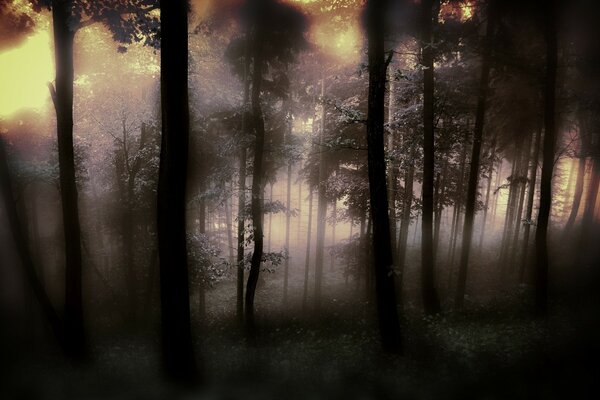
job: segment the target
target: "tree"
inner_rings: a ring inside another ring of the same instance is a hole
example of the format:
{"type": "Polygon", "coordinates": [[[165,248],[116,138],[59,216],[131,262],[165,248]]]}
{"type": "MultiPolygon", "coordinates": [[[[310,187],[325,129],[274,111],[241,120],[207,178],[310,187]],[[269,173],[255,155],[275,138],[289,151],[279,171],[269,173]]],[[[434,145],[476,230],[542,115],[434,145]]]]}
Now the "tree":
{"type": "Polygon", "coordinates": [[[391,352],[399,352],[401,344],[400,328],[396,306],[396,300],[393,269],[392,250],[388,209],[388,199],[384,145],[384,122],[386,71],[393,52],[385,60],[384,38],[384,18],[387,4],[386,0],[369,0],[366,5],[364,17],[368,43],[369,82],[367,128],[369,188],[373,231],[372,239],[373,247],[377,308],[379,326],[382,343],[384,349],[391,352]]]}
{"type": "MultiPolygon", "coordinates": [[[[65,302],[64,317],[66,341],[68,345],[67,353],[72,358],[80,360],[87,356],[82,299],[82,270],[81,237],[73,144],[73,84],[74,78],[73,55],[74,39],[77,31],[94,23],[101,22],[105,24],[113,31],[115,39],[125,44],[143,40],[146,44],[155,45],[156,31],[154,25],[158,19],[147,14],[158,6],[155,0],[131,0],[127,1],[111,0],[99,2],[88,2],[81,0],[33,0],[34,9],[39,12],[43,8],[52,9],[56,70],[55,84],[49,86],[56,113],[59,162],[59,169],[65,243],[65,302]],[[138,35],[140,31],[148,34],[144,36],[138,35]]],[[[120,50],[126,51],[121,45],[120,50]]]]}
{"type": "Polygon", "coordinates": [[[188,1],[161,1],[161,90],[162,132],[157,200],[157,225],[160,268],[162,352],[163,365],[168,376],[178,381],[190,381],[196,378],[196,367],[191,336],[186,235],[186,191],[189,133],[188,74],[188,1]]]}
{"type": "Polygon", "coordinates": [[[486,106],[491,65],[492,35],[494,34],[496,15],[495,4],[495,0],[489,0],[487,16],[488,17],[483,54],[482,59],[478,98],[473,138],[473,141],[468,183],[462,246],[455,302],[457,308],[462,307],[464,299],[466,284],[469,259],[472,242],[473,226],[477,196],[481,149],[485,120],[486,106]]]}
{"type": "Polygon", "coordinates": [[[439,312],[441,308],[434,279],[433,230],[433,200],[434,178],[434,158],[435,154],[434,141],[434,50],[432,31],[433,21],[437,19],[439,0],[421,0],[421,54],[423,70],[423,121],[424,127],[423,156],[422,210],[422,247],[421,252],[422,262],[421,277],[423,303],[426,314],[434,314],[439,312]]]}
{"type": "Polygon", "coordinates": [[[240,10],[247,38],[235,39],[230,43],[228,52],[235,65],[241,65],[237,60],[246,58],[251,66],[251,89],[250,94],[251,116],[251,124],[255,137],[253,149],[251,203],[252,235],[254,246],[246,288],[244,316],[248,337],[253,339],[255,335],[254,300],[260,272],[260,267],[264,257],[263,239],[263,195],[265,180],[265,174],[271,164],[275,164],[275,160],[265,158],[265,138],[266,132],[262,98],[263,92],[280,96],[287,91],[286,66],[294,60],[297,52],[305,46],[304,33],[306,26],[305,17],[294,8],[271,0],[248,0],[240,10]]]}
{"type": "Polygon", "coordinates": [[[556,25],[556,1],[552,0],[544,9],[544,29],[546,44],[546,68],[544,82],[544,128],[543,155],[540,192],[540,202],[535,240],[536,256],[535,283],[535,310],[538,315],[546,316],[548,311],[548,267],[549,263],[547,237],[550,213],[552,202],[552,179],[554,167],[556,136],[556,116],[555,112],[556,102],[556,87],[558,51],[556,25]]]}

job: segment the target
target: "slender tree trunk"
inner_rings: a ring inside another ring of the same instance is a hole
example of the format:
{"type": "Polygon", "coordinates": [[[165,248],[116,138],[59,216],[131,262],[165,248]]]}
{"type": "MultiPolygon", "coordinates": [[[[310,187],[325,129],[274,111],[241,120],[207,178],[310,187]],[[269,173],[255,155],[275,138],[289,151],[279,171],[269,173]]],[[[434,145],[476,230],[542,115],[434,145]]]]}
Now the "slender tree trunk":
{"type": "Polygon", "coordinates": [[[251,261],[251,265],[247,285],[245,303],[245,311],[246,327],[248,336],[252,341],[256,335],[254,312],[254,302],[256,287],[259,279],[260,267],[263,255],[263,194],[264,190],[262,182],[263,178],[263,171],[265,132],[263,115],[260,100],[260,96],[263,77],[263,51],[262,47],[263,35],[260,21],[256,21],[253,43],[253,66],[251,99],[253,126],[255,134],[251,210],[253,225],[254,248],[251,261]]]}
{"type": "Polygon", "coordinates": [[[324,82],[324,77],[321,83],[321,92],[322,110],[321,125],[319,143],[319,171],[318,194],[317,219],[317,225],[315,271],[315,311],[319,313],[321,301],[322,280],[324,257],[324,249],[326,222],[327,207],[326,192],[326,160],[324,154],[324,146],[325,124],[326,112],[324,96],[325,95],[324,82]]]}
{"type": "MultiPolygon", "coordinates": [[[[523,181],[520,185],[518,206],[517,209],[515,221],[515,226],[512,245],[507,264],[511,266],[511,272],[514,272],[516,265],[516,259],[517,257],[520,232],[523,221],[522,217],[523,213],[524,203],[526,188],[526,181],[523,181]]],[[[530,158],[532,141],[529,134],[525,145],[523,151],[522,167],[520,174],[521,178],[526,178],[528,173],[528,166],[530,158]]]]}
{"type": "Polygon", "coordinates": [[[482,144],[488,93],[488,84],[491,66],[492,37],[494,33],[495,25],[495,0],[490,0],[488,7],[488,19],[481,69],[476,117],[475,123],[467,192],[467,197],[465,211],[465,220],[463,229],[462,246],[457,288],[455,302],[456,308],[461,308],[464,300],[472,238],[478,187],[481,146],[482,144]]]}
{"type": "Polygon", "coordinates": [[[134,242],[135,241],[134,234],[134,180],[130,175],[127,187],[126,214],[124,218],[124,240],[127,277],[128,297],[129,302],[128,306],[129,322],[135,324],[136,319],[137,301],[137,289],[135,267],[134,242]]]}
{"type": "Polygon", "coordinates": [[[181,381],[194,380],[197,373],[191,335],[190,311],[186,235],[186,193],[189,129],[188,76],[188,2],[177,2],[161,0],[161,87],[162,133],[157,199],[157,225],[160,266],[161,321],[162,337],[162,358],[165,371],[170,378],[181,381]]]}
{"type": "MultiPolygon", "coordinates": [[[[267,252],[270,253],[271,251],[271,246],[272,234],[271,236],[272,230],[272,224],[273,212],[270,212],[269,215],[268,233],[267,242],[267,252]]],[[[273,184],[270,184],[269,201],[271,205],[273,201],[273,184]]]]}
{"type": "Polygon", "coordinates": [[[435,150],[434,145],[434,70],[433,37],[432,33],[434,20],[437,20],[439,5],[439,0],[421,0],[421,53],[423,69],[423,112],[424,134],[423,151],[424,157],[422,195],[422,239],[421,250],[422,264],[421,277],[423,305],[426,314],[435,314],[440,312],[441,308],[434,277],[433,240],[433,191],[435,150]]]}
{"type": "Polygon", "coordinates": [[[337,199],[333,199],[332,220],[332,233],[330,251],[330,270],[333,271],[335,267],[335,257],[336,235],[336,229],[337,221],[336,223],[337,213],[337,199]]]}
{"type": "MultiPolygon", "coordinates": [[[[397,233],[396,208],[396,192],[398,168],[397,163],[394,159],[390,158],[388,168],[388,183],[387,181],[389,209],[390,229],[391,244],[393,251],[392,257],[396,266],[398,262],[397,245],[396,241],[397,233]]],[[[390,69],[389,73],[388,116],[388,124],[389,128],[388,137],[388,153],[393,155],[396,145],[396,141],[395,132],[392,126],[394,119],[395,106],[394,95],[394,84],[393,69],[390,69]]]]}
{"type": "Polygon", "coordinates": [[[545,9],[546,62],[546,72],[544,92],[544,117],[545,133],[543,147],[543,157],[540,193],[540,202],[536,233],[536,240],[535,309],[537,314],[546,316],[548,309],[548,251],[547,236],[552,200],[552,179],[555,154],[556,132],[555,109],[556,97],[557,55],[558,51],[556,27],[556,2],[552,1],[545,9]]]}
{"type": "Polygon", "coordinates": [[[492,184],[492,180],[494,169],[493,169],[496,150],[495,137],[491,146],[492,148],[489,177],[487,179],[487,185],[485,202],[484,209],[484,213],[481,228],[481,232],[478,246],[479,252],[481,252],[483,245],[484,238],[486,229],[489,209],[490,196],[492,184]]]}
{"type": "MultiPolygon", "coordinates": [[[[290,160],[287,169],[287,183],[286,220],[285,243],[286,258],[284,264],[284,287],[283,300],[285,304],[287,302],[288,292],[289,266],[289,257],[290,259],[289,250],[290,229],[291,207],[291,192],[292,164],[290,160]]],[[[291,126],[290,128],[290,134],[291,132],[291,126]]]]}
{"type": "MultiPolygon", "coordinates": [[[[516,151],[514,160],[512,164],[512,168],[509,186],[509,190],[507,206],[505,216],[504,230],[501,245],[501,249],[499,263],[503,276],[506,276],[508,252],[510,251],[510,245],[513,232],[513,228],[516,210],[518,187],[518,179],[520,178],[521,162],[520,151],[516,151]]],[[[520,142],[514,145],[516,150],[521,148],[523,142],[520,142]]]]}
{"type": "Polygon", "coordinates": [[[536,134],[529,175],[529,185],[524,229],[522,250],[520,263],[519,278],[519,282],[524,283],[525,279],[525,274],[528,264],[530,232],[532,221],[533,207],[534,203],[538,164],[542,133],[541,127],[539,128],[536,134]]]}
{"type": "Polygon", "coordinates": [[[434,263],[437,263],[437,253],[439,246],[442,214],[444,209],[444,203],[446,195],[446,190],[447,170],[448,164],[447,160],[444,160],[442,170],[439,186],[441,186],[441,189],[437,197],[435,213],[434,217],[435,217],[434,235],[433,236],[434,263]]]}
{"type": "Polygon", "coordinates": [[[308,288],[309,278],[310,260],[311,248],[313,209],[313,190],[309,188],[309,200],[308,209],[309,207],[307,233],[305,258],[304,275],[303,299],[302,304],[303,311],[306,312],[307,310],[308,288]]]}
{"type": "Polygon", "coordinates": [[[399,275],[397,286],[398,295],[398,299],[401,300],[402,294],[402,285],[404,278],[409,227],[411,223],[411,213],[413,198],[414,168],[413,163],[410,163],[406,171],[404,189],[403,207],[402,209],[401,224],[398,243],[398,259],[397,263],[399,275]]]}
{"type": "Polygon", "coordinates": [[[229,194],[225,200],[225,206],[227,238],[229,261],[230,264],[233,265],[234,259],[233,236],[232,231],[232,210],[231,212],[232,204],[231,198],[229,194]]]}
{"type": "MultiPolygon", "coordinates": [[[[238,214],[237,237],[237,251],[236,258],[237,274],[236,303],[236,313],[239,324],[243,323],[244,317],[244,282],[245,260],[245,248],[246,194],[246,178],[247,148],[244,140],[242,138],[240,149],[238,172],[238,214]]],[[[241,131],[243,136],[248,136],[249,132],[246,132],[248,128],[248,108],[250,92],[248,74],[250,58],[249,57],[249,48],[248,37],[246,37],[245,48],[245,56],[243,61],[244,77],[242,128],[241,131]]]]}
{"type": "Polygon", "coordinates": [[[58,154],[59,162],[59,176],[65,246],[65,306],[64,313],[65,333],[69,356],[75,359],[82,360],[87,356],[86,341],[84,325],[82,297],[82,270],[81,237],[78,206],[78,197],[76,181],[73,140],[73,81],[74,77],[73,60],[73,54],[74,32],[71,28],[70,20],[71,16],[71,0],[54,0],[52,4],[56,69],[55,91],[53,96],[57,120],[58,154]]]}
{"type": "Polygon", "coordinates": [[[368,167],[371,217],[373,222],[373,235],[372,240],[377,309],[381,339],[384,350],[392,352],[399,352],[401,348],[400,326],[397,312],[393,270],[392,247],[392,240],[390,236],[390,224],[388,210],[388,193],[386,185],[386,173],[384,137],[385,89],[387,64],[384,51],[384,17],[386,1],[369,0],[366,6],[366,25],[368,45],[369,80],[367,132],[368,152],[368,167]]]}
{"type": "Polygon", "coordinates": [[[502,177],[502,173],[503,161],[502,159],[498,161],[496,180],[494,192],[494,197],[492,209],[492,214],[491,219],[492,225],[492,229],[495,229],[496,225],[496,215],[499,196],[499,192],[498,189],[500,185],[502,177]]]}

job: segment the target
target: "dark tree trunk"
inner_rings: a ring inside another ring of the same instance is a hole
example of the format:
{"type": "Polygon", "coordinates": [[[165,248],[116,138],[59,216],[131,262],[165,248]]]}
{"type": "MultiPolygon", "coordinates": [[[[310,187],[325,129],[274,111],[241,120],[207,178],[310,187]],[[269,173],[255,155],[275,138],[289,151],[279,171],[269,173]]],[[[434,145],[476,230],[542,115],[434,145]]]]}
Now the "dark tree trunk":
{"type": "Polygon", "coordinates": [[[510,245],[513,232],[518,192],[521,167],[521,156],[522,140],[515,144],[515,157],[512,164],[511,174],[509,184],[509,189],[508,200],[506,209],[504,226],[499,261],[500,270],[503,276],[506,276],[508,254],[510,250],[510,245]]]}
{"type": "Polygon", "coordinates": [[[406,258],[409,228],[411,223],[411,213],[413,198],[414,165],[411,161],[405,173],[404,192],[400,230],[398,244],[398,259],[397,263],[399,275],[397,286],[398,293],[397,294],[398,299],[400,300],[402,296],[402,285],[404,278],[404,274],[406,258]]]}
{"type": "MultiPolygon", "coordinates": [[[[389,208],[390,230],[391,243],[393,251],[392,257],[395,264],[398,265],[397,242],[397,232],[396,201],[398,168],[397,163],[394,159],[390,158],[388,169],[388,184],[387,182],[389,208]]],[[[388,123],[389,127],[388,138],[388,154],[392,154],[396,146],[396,138],[394,130],[392,128],[392,124],[394,120],[395,105],[394,96],[394,79],[393,75],[394,71],[392,69],[389,73],[388,115],[388,123]]]]}
{"type": "MultiPolygon", "coordinates": [[[[271,251],[271,244],[272,234],[271,236],[272,230],[272,224],[273,212],[269,212],[268,234],[267,241],[267,252],[270,253],[271,251]]],[[[270,186],[269,199],[269,204],[272,204],[273,200],[273,185],[271,182],[270,186]]]]}
{"type": "Polygon", "coordinates": [[[134,324],[136,319],[137,300],[136,291],[137,286],[136,281],[135,267],[134,246],[134,178],[130,176],[127,188],[126,213],[123,220],[124,224],[124,236],[125,258],[127,277],[127,284],[128,292],[127,296],[129,304],[128,305],[129,322],[134,324]]]}
{"type": "Polygon", "coordinates": [[[308,311],[307,310],[308,287],[309,279],[309,270],[310,264],[311,244],[312,233],[313,205],[313,190],[309,188],[309,202],[308,206],[309,210],[308,216],[307,239],[306,243],[305,266],[304,277],[303,298],[302,307],[304,312],[308,311]]]}
{"type": "Polygon", "coordinates": [[[264,122],[260,99],[262,80],[262,45],[263,35],[260,27],[261,23],[257,21],[252,45],[253,63],[251,103],[252,109],[253,127],[255,135],[252,189],[251,209],[253,228],[254,247],[246,290],[245,307],[245,316],[248,339],[255,340],[254,299],[260,272],[260,266],[262,261],[264,240],[263,231],[263,166],[265,133],[264,122]]]}
{"type": "Polygon", "coordinates": [[[367,133],[368,151],[368,167],[371,215],[373,226],[373,233],[372,240],[377,309],[381,339],[384,350],[392,352],[399,352],[401,348],[400,326],[397,312],[393,270],[392,247],[388,209],[388,194],[386,184],[386,171],[384,141],[384,124],[386,71],[387,67],[384,50],[384,17],[386,1],[369,0],[366,6],[366,27],[368,44],[369,80],[367,133]]]}
{"type": "Polygon", "coordinates": [[[518,205],[515,220],[515,227],[513,237],[511,250],[508,259],[508,263],[511,267],[511,272],[514,272],[516,265],[516,258],[518,251],[518,244],[520,235],[521,225],[523,225],[523,221],[522,217],[524,205],[525,195],[527,185],[528,167],[531,156],[531,151],[532,139],[530,134],[526,141],[526,146],[524,146],[522,156],[522,164],[520,174],[522,181],[520,184],[518,205]]]}
{"type": "Polygon", "coordinates": [[[87,354],[83,315],[82,294],[82,270],[81,237],[78,206],[78,197],[75,173],[73,138],[73,81],[74,77],[73,60],[73,54],[74,32],[71,28],[71,0],[55,0],[52,5],[55,51],[56,71],[55,92],[53,96],[57,120],[57,128],[60,188],[62,206],[65,247],[65,308],[64,312],[65,336],[69,354],[72,358],[79,359],[85,358],[87,354]]]}
{"type": "Polygon", "coordinates": [[[161,0],[161,91],[162,131],[157,199],[157,226],[160,272],[161,318],[162,344],[162,360],[165,371],[171,379],[182,381],[190,381],[195,379],[197,371],[192,342],[191,333],[186,234],[186,191],[189,135],[188,72],[188,2],[161,0]]]}
{"type": "Polygon", "coordinates": [[[423,150],[424,156],[422,195],[422,246],[421,250],[422,262],[421,277],[423,306],[426,314],[435,314],[440,312],[441,308],[434,277],[433,232],[433,194],[435,149],[434,144],[434,88],[433,37],[432,33],[433,21],[437,19],[439,0],[421,0],[421,53],[423,69],[423,112],[424,134],[423,150]]]}
{"type": "Polygon", "coordinates": [[[292,164],[290,160],[287,169],[287,183],[286,220],[285,243],[286,258],[284,264],[284,287],[283,300],[285,304],[287,302],[288,292],[289,266],[289,249],[290,229],[291,207],[291,190],[292,164]]]}
{"type": "Polygon", "coordinates": [[[225,201],[225,215],[226,219],[227,239],[227,243],[229,259],[229,262],[232,266],[234,262],[234,254],[233,237],[232,228],[233,230],[232,213],[232,206],[233,206],[230,195],[228,195],[225,201]]]}
{"type": "Polygon", "coordinates": [[[495,27],[495,0],[489,0],[488,9],[488,20],[484,48],[482,57],[481,72],[479,86],[478,100],[474,130],[469,177],[465,210],[465,220],[463,230],[461,256],[459,268],[458,281],[455,300],[455,306],[460,309],[463,304],[465,292],[469,260],[472,238],[478,187],[481,146],[483,139],[483,134],[488,93],[488,84],[491,67],[492,38],[495,27]]]}
{"type": "Polygon", "coordinates": [[[538,164],[542,133],[541,127],[536,134],[533,153],[529,175],[529,184],[526,213],[525,218],[522,249],[519,274],[519,282],[524,283],[525,279],[525,275],[528,264],[529,249],[530,231],[532,223],[533,206],[534,204],[537,175],[538,164]]]}
{"type": "MultiPolygon", "coordinates": [[[[238,214],[237,237],[237,255],[236,259],[237,271],[236,306],[236,313],[239,323],[243,325],[244,317],[244,282],[245,260],[245,223],[246,219],[245,214],[246,202],[247,148],[244,140],[242,138],[240,149],[238,173],[238,214]]],[[[242,117],[242,135],[248,135],[248,115],[247,108],[249,103],[250,89],[250,82],[248,78],[249,66],[250,59],[249,54],[250,48],[247,37],[245,45],[244,70],[243,114],[242,117]]]]}
{"type": "Polygon", "coordinates": [[[439,246],[441,226],[442,214],[444,210],[444,204],[446,196],[446,190],[447,170],[448,164],[447,160],[444,160],[439,185],[441,189],[438,196],[437,196],[435,212],[435,222],[433,238],[434,263],[437,263],[437,254],[439,246]]]}
{"type": "Polygon", "coordinates": [[[478,246],[479,252],[481,252],[483,244],[487,223],[489,210],[490,198],[494,168],[493,169],[496,150],[496,142],[494,137],[491,146],[491,155],[490,168],[489,175],[487,179],[487,185],[485,201],[483,218],[481,226],[481,232],[478,246]]]}
{"type": "Polygon", "coordinates": [[[498,189],[500,185],[502,177],[502,173],[503,161],[502,159],[498,161],[496,180],[494,194],[494,198],[492,208],[492,213],[491,217],[492,223],[492,229],[495,229],[496,224],[497,208],[499,196],[499,192],[498,189]]]}
{"type": "Polygon", "coordinates": [[[455,215],[453,223],[453,229],[451,232],[449,252],[448,258],[450,263],[449,267],[450,275],[454,274],[454,262],[459,233],[460,230],[463,206],[466,200],[465,197],[464,184],[465,180],[467,159],[468,147],[468,134],[465,134],[463,150],[460,163],[460,172],[454,206],[455,215]]]}
{"type": "Polygon", "coordinates": [[[543,157],[540,192],[540,202],[535,240],[536,254],[535,295],[535,310],[538,315],[546,316],[548,309],[548,251],[547,236],[552,200],[552,181],[555,153],[556,131],[555,111],[556,95],[557,56],[556,9],[556,2],[552,1],[545,8],[546,64],[546,72],[544,90],[544,119],[545,131],[543,147],[543,157]]]}
{"type": "Polygon", "coordinates": [[[324,259],[324,248],[326,224],[327,207],[326,190],[326,161],[324,153],[324,143],[326,110],[324,97],[325,93],[324,87],[325,83],[323,77],[322,82],[321,92],[322,110],[321,125],[319,143],[319,171],[317,216],[316,254],[315,255],[315,311],[319,313],[321,301],[322,280],[324,259]]]}

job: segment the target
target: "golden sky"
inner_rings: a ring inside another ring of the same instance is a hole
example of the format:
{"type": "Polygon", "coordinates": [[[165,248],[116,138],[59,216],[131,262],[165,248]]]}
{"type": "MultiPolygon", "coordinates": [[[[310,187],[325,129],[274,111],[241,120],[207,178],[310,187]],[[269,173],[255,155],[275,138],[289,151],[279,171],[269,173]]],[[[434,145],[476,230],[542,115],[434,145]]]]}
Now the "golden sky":
{"type": "MultiPolygon", "coordinates": [[[[47,110],[50,104],[49,94],[47,84],[54,80],[54,61],[50,14],[46,12],[39,15],[32,11],[28,3],[23,0],[14,0],[17,7],[28,12],[35,19],[36,25],[34,31],[12,48],[7,49],[0,53],[0,118],[8,118],[19,110],[30,109],[47,110]]],[[[146,54],[153,52],[148,49],[138,49],[127,55],[118,55],[107,31],[94,25],[76,34],[76,53],[78,46],[88,46],[99,54],[97,58],[106,63],[111,63],[120,58],[128,59],[128,67],[133,70],[148,67],[147,63],[154,63],[156,59],[148,61],[146,54]]],[[[359,56],[357,50],[361,40],[357,24],[350,25],[343,29],[334,37],[330,37],[326,26],[337,21],[315,21],[310,35],[317,45],[323,48],[326,53],[336,56],[342,62],[355,62],[359,56]]],[[[85,77],[76,63],[76,82],[85,82],[85,77]]],[[[312,3],[318,0],[287,0],[301,7],[305,4],[312,3]]],[[[155,68],[149,68],[150,73],[156,73],[155,68]]]]}

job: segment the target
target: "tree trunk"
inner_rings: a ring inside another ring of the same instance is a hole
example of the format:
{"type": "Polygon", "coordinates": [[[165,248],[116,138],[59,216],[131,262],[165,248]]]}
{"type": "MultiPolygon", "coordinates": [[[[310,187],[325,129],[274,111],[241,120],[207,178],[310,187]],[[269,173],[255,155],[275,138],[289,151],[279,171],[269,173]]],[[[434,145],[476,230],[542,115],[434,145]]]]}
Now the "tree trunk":
{"type": "Polygon", "coordinates": [[[422,195],[422,268],[421,272],[422,296],[425,314],[435,314],[440,312],[441,308],[434,277],[433,240],[433,194],[435,150],[434,145],[434,70],[433,37],[432,33],[434,20],[437,20],[439,5],[439,0],[421,0],[421,53],[423,69],[423,112],[424,134],[423,151],[424,157],[422,195]]]}
{"type": "Polygon", "coordinates": [[[332,230],[331,247],[331,251],[330,268],[333,272],[335,265],[335,257],[336,235],[336,229],[337,221],[336,223],[337,215],[337,199],[333,199],[332,221],[332,230]]]}
{"type": "MultiPolygon", "coordinates": [[[[518,251],[518,245],[521,227],[524,223],[522,218],[524,203],[526,188],[527,184],[524,180],[520,185],[518,205],[515,220],[515,226],[512,245],[507,264],[511,266],[511,272],[514,272],[516,265],[516,259],[518,251]]],[[[532,139],[529,134],[525,145],[523,149],[523,157],[521,170],[519,175],[523,178],[527,178],[529,161],[531,158],[531,151],[532,139]]]]}
{"type": "Polygon", "coordinates": [[[309,280],[309,276],[310,258],[311,248],[313,209],[313,190],[309,188],[309,202],[308,207],[309,209],[308,218],[307,237],[306,246],[305,263],[304,280],[303,297],[302,308],[305,313],[307,310],[308,286],[309,280]]]}
{"type": "Polygon", "coordinates": [[[536,233],[535,311],[539,315],[546,316],[548,309],[548,254],[547,235],[552,199],[552,179],[555,154],[556,132],[555,110],[556,96],[557,55],[556,10],[556,2],[552,1],[545,9],[546,62],[546,73],[544,89],[544,117],[545,133],[543,147],[543,157],[540,192],[540,202],[536,233]]]}
{"type": "Polygon", "coordinates": [[[519,275],[519,282],[524,284],[525,278],[525,274],[528,264],[530,232],[532,221],[533,207],[535,196],[535,192],[537,176],[538,163],[542,132],[541,126],[536,134],[533,153],[529,175],[529,184],[526,213],[524,227],[522,251],[521,255],[519,275]]]}
{"type": "Polygon", "coordinates": [[[247,285],[245,303],[245,314],[247,334],[250,340],[254,340],[256,335],[254,312],[254,298],[260,272],[260,267],[263,255],[263,245],[264,241],[263,232],[263,169],[265,132],[263,115],[260,100],[261,87],[263,78],[263,63],[262,46],[263,34],[260,27],[261,23],[257,20],[253,41],[253,67],[251,100],[253,124],[255,136],[252,187],[251,212],[252,216],[254,245],[247,285]]]}
{"type": "Polygon", "coordinates": [[[324,77],[321,83],[321,92],[322,110],[321,125],[319,143],[319,175],[318,190],[317,223],[316,249],[315,262],[315,311],[319,313],[321,301],[322,280],[324,259],[324,249],[326,222],[327,207],[326,192],[326,160],[324,154],[324,143],[326,110],[324,97],[325,93],[324,84],[324,77]]]}
{"type": "MultiPolygon", "coordinates": [[[[398,169],[396,161],[390,157],[388,168],[388,184],[387,182],[388,193],[390,230],[391,243],[393,251],[392,258],[396,266],[398,262],[397,245],[396,241],[397,235],[396,206],[396,192],[398,169]]],[[[394,95],[394,85],[393,68],[389,73],[388,115],[388,124],[389,128],[388,137],[388,154],[392,154],[396,146],[396,141],[394,131],[392,127],[394,119],[395,106],[394,95]]]]}
{"type": "Polygon", "coordinates": [[[127,187],[126,214],[124,217],[124,237],[125,259],[127,275],[128,301],[128,318],[130,323],[135,324],[136,319],[137,301],[137,290],[135,268],[134,243],[134,180],[130,175],[127,187]]]}
{"type": "Polygon", "coordinates": [[[388,209],[388,193],[386,185],[386,173],[384,137],[385,89],[387,64],[384,51],[384,17],[386,1],[379,1],[369,0],[366,6],[366,27],[368,44],[369,76],[368,110],[367,127],[368,157],[368,168],[371,216],[373,227],[372,243],[378,319],[381,338],[384,350],[391,352],[399,352],[401,348],[400,326],[397,312],[393,270],[392,247],[388,209]]]}
{"type": "Polygon", "coordinates": [[[483,139],[483,134],[488,93],[488,84],[491,66],[492,37],[494,33],[495,25],[495,0],[490,0],[488,6],[488,20],[484,48],[482,58],[481,72],[475,123],[467,192],[467,197],[465,209],[465,220],[463,230],[462,245],[457,288],[455,302],[456,308],[461,308],[463,304],[465,292],[472,238],[478,187],[481,146],[483,139]]]}
{"type": "MultiPolygon", "coordinates": [[[[246,210],[246,176],[247,148],[244,140],[242,138],[240,149],[238,173],[238,214],[237,237],[237,255],[236,259],[237,273],[236,304],[236,313],[239,324],[242,324],[244,320],[244,282],[245,260],[245,224],[246,218],[245,214],[246,210]]],[[[244,82],[243,97],[242,135],[248,135],[248,120],[247,122],[248,115],[247,110],[250,92],[249,88],[250,82],[248,78],[249,62],[249,49],[248,38],[246,38],[245,46],[244,69],[244,74],[243,78],[244,82]]]]}
{"type": "Polygon", "coordinates": [[[165,371],[171,379],[182,381],[194,380],[197,372],[191,335],[186,234],[186,193],[189,129],[188,76],[188,2],[177,2],[161,0],[161,89],[162,131],[157,201],[157,226],[160,267],[161,321],[162,339],[162,360],[165,371]]]}
{"type": "Polygon", "coordinates": [[[444,208],[444,203],[446,196],[446,190],[447,170],[448,164],[447,160],[444,160],[442,170],[439,186],[441,186],[441,189],[438,196],[437,195],[435,214],[435,222],[433,239],[434,263],[437,263],[437,252],[439,247],[442,215],[444,208]]]}
{"type": "Polygon", "coordinates": [[[409,229],[411,222],[411,213],[413,197],[414,169],[414,165],[411,161],[408,166],[405,177],[403,205],[402,208],[401,224],[398,243],[398,262],[397,260],[398,271],[397,296],[399,300],[401,304],[402,292],[402,284],[404,280],[404,275],[407,249],[408,235],[409,229]]]}
{"type": "MultiPolygon", "coordinates": [[[[267,252],[270,253],[271,251],[271,246],[272,234],[271,236],[272,230],[272,224],[273,212],[269,212],[268,234],[267,241],[267,252]]],[[[273,195],[273,184],[270,184],[269,201],[271,207],[272,209],[273,195]]]]}
{"type": "Polygon", "coordinates": [[[73,56],[74,31],[70,29],[71,7],[71,0],[54,0],[52,9],[54,36],[56,69],[55,92],[53,96],[57,120],[58,153],[59,163],[59,176],[65,246],[65,307],[64,311],[65,333],[69,356],[75,359],[84,359],[87,355],[82,299],[82,270],[81,237],[78,206],[78,198],[75,169],[73,139],[73,81],[74,77],[73,56]]]}
{"type": "MultiPolygon", "coordinates": [[[[285,242],[285,246],[286,258],[284,262],[284,287],[283,299],[284,305],[287,301],[288,295],[289,264],[289,257],[290,226],[291,210],[291,190],[292,164],[290,160],[287,169],[287,181],[286,220],[285,242]]],[[[290,134],[291,132],[291,126],[290,128],[290,134]]]]}
{"type": "Polygon", "coordinates": [[[484,211],[483,218],[481,226],[481,230],[478,247],[478,251],[481,252],[483,245],[484,237],[487,224],[489,209],[490,196],[492,184],[492,180],[494,169],[494,162],[496,150],[495,137],[491,144],[492,149],[490,165],[490,171],[487,180],[486,199],[485,197],[484,211]]]}

